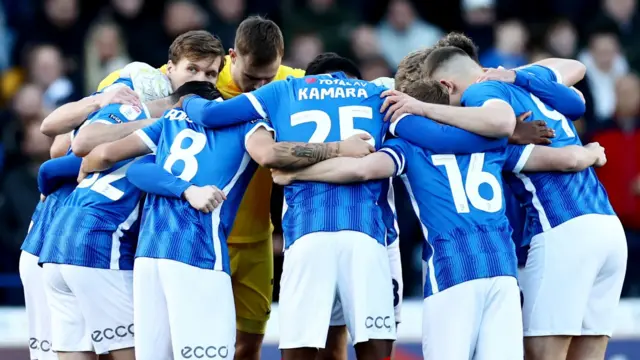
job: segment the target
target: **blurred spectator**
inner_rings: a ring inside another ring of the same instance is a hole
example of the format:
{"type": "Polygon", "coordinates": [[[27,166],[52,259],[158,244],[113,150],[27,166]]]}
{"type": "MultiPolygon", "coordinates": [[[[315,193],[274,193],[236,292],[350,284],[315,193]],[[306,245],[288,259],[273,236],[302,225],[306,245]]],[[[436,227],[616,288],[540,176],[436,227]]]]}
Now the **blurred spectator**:
{"type": "Polygon", "coordinates": [[[208,21],[206,14],[198,4],[191,0],[175,0],[169,2],[165,10],[164,21],[164,28],[170,40],[171,41],[180,34],[192,30],[196,30],[204,28],[208,21]]]}
{"type": "Polygon", "coordinates": [[[495,44],[493,48],[482,53],[480,59],[480,63],[485,67],[491,67],[495,68],[501,66],[508,68],[513,68],[525,65],[527,61],[525,54],[526,44],[528,40],[528,31],[519,20],[512,19],[498,24],[495,29],[495,44]]]}
{"type": "Polygon", "coordinates": [[[485,51],[493,46],[494,31],[493,26],[495,19],[495,0],[462,0],[462,14],[464,22],[463,30],[465,34],[471,38],[478,47],[480,51],[485,51]]]}
{"type": "Polygon", "coordinates": [[[358,17],[348,6],[348,2],[338,4],[338,0],[305,0],[304,4],[299,4],[292,9],[285,8],[283,32],[285,36],[285,44],[290,44],[291,40],[298,34],[316,33],[324,45],[325,51],[330,51],[342,54],[348,53],[349,49],[349,36],[352,30],[356,25],[358,17]]]}
{"type": "Polygon", "coordinates": [[[545,40],[546,46],[553,56],[565,58],[573,58],[577,55],[578,37],[577,31],[572,23],[565,19],[561,19],[552,23],[546,33],[546,38],[545,40]]]}
{"type": "Polygon", "coordinates": [[[121,68],[132,61],[126,52],[126,46],[120,30],[115,23],[99,23],[91,29],[87,40],[85,60],[85,93],[92,93],[95,89],[97,84],[111,72],[121,68]]]}
{"type": "Polygon", "coordinates": [[[211,32],[220,38],[224,47],[229,48],[234,46],[235,36],[237,26],[244,20],[246,11],[246,0],[208,0],[210,7],[210,14],[211,20],[209,26],[211,32]]]}
{"type": "Polygon", "coordinates": [[[638,17],[636,0],[604,0],[602,5],[603,11],[597,21],[604,21],[608,20],[613,22],[616,26],[621,44],[635,69],[640,70],[640,44],[637,42],[640,35],[640,20],[638,17]]]}
{"type": "Polygon", "coordinates": [[[356,60],[359,60],[374,56],[380,55],[380,43],[375,30],[373,27],[366,25],[361,25],[352,31],[350,39],[351,41],[351,49],[356,60]]]}
{"type": "Polygon", "coordinates": [[[393,73],[390,69],[390,67],[383,57],[379,56],[374,56],[369,58],[364,59],[360,64],[360,69],[364,80],[372,81],[380,77],[393,77],[393,73]]]}
{"type": "Polygon", "coordinates": [[[316,56],[325,51],[323,42],[317,34],[310,33],[308,34],[299,34],[292,39],[290,43],[290,49],[288,53],[289,58],[286,62],[290,67],[305,69],[307,66],[316,56]]]}
{"type": "Polygon", "coordinates": [[[587,82],[592,93],[594,110],[595,122],[588,125],[591,131],[600,127],[604,124],[613,116],[616,104],[615,85],[616,80],[628,72],[628,64],[625,58],[621,53],[618,39],[615,28],[612,28],[606,24],[597,24],[589,37],[588,45],[587,49],[580,54],[578,58],[587,68],[587,82]]]}
{"type": "Polygon", "coordinates": [[[38,45],[31,50],[28,61],[28,76],[29,80],[42,88],[44,92],[43,101],[44,106],[51,110],[67,101],[73,93],[73,85],[64,73],[62,55],[57,47],[50,45],[38,45]]]}
{"type": "Polygon", "coordinates": [[[397,67],[406,54],[424,47],[429,47],[435,44],[443,35],[442,30],[420,19],[413,6],[408,0],[391,0],[386,18],[378,27],[378,36],[379,40],[382,45],[382,53],[391,66],[397,67]]]}

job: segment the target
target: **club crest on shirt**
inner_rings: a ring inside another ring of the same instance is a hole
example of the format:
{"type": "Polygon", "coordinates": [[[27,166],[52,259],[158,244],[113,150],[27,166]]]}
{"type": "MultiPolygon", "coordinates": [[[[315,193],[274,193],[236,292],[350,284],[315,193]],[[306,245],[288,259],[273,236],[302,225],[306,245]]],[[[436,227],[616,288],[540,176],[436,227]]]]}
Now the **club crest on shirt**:
{"type": "Polygon", "coordinates": [[[140,107],[126,104],[125,105],[121,105],[119,110],[122,115],[128,120],[132,121],[138,118],[142,113],[142,111],[140,107]]]}

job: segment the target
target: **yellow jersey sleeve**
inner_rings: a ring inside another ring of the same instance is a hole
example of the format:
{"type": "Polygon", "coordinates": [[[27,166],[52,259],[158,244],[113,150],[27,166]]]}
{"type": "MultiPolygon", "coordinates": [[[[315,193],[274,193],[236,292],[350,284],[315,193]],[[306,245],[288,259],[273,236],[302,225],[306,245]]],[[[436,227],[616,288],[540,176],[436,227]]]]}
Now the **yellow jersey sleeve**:
{"type": "MultiPolygon", "coordinates": [[[[270,238],[273,230],[270,214],[270,205],[272,185],[270,170],[260,167],[254,175],[244,195],[241,203],[231,232],[227,242],[233,244],[259,242],[270,238]]],[[[242,93],[233,82],[230,71],[230,60],[227,58],[223,71],[220,73],[217,86],[223,97],[228,98],[236,96],[242,93]]],[[[288,76],[301,77],[305,76],[305,71],[281,65],[274,80],[285,80],[288,76]]]]}

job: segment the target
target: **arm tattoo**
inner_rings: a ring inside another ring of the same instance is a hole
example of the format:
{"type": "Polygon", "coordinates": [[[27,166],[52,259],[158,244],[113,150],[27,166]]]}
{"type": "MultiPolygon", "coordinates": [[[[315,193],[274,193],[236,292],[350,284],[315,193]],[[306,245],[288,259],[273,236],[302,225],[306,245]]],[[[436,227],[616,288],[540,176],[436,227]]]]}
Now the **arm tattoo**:
{"type": "Polygon", "coordinates": [[[283,142],[281,143],[276,143],[274,147],[274,152],[277,158],[277,168],[284,170],[294,170],[309,166],[325,160],[339,156],[340,145],[339,142],[333,143],[313,143],[283,142]]]}

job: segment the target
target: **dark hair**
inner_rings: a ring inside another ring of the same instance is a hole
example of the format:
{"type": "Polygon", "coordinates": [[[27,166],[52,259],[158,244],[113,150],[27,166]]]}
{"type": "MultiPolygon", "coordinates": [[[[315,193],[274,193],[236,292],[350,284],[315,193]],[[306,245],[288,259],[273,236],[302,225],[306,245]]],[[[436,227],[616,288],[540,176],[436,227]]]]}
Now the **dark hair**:
{"type": "Polygon", "coordinates": [[[462,33],[452,32],[442,38],[434,45],[433,49],[445,47],[455,47],[460,49],[465,52],[468,56],[474,60],[474,61],[479,62],[478,52],[478,48],[472,40],[472,39],[462,33]]]}
{"type": "Polygon", "coordinates": [[[403,91],[404,93],[404,87],[408,84],[420,80],[422,76],[421,69],[429,53],[428,49],[421,49],[413,52],[404,57],[399,64],[394,78],[396,90],[403,91]]]}
{"type": "Polygon", "coordinates": [[[262,66],[269,65],[284,55],[284,41],[282,32],[276,23],[270,20],[257,16],[251,16],[241,22],[237,29],[235,39],[235,49],[241,56],[248,56],[250,63],[255,66],[262,66]]]}
{"type": "Polygon", "coordinates": [[[447,46],[449,47],[436,48],[431,51],[427,57],[423,69],[424,74],[426,78],[431,78],[435,72],[451,59],[457,56],[462,56],[469,57],[467,53],[463,50],[457,47],[447,46]]]}
{"type": "Polygon", "coordinates": [[[183,96],[188,95],[196,95],[203,98],[207,100],[213,100],[221,97],[221,95],[217,88],[210,82],[206,81],[190,81],[185,83],[177,89],[175,91],[170,97],[170,98],[173,103],[177,103],[179,99],[183,96]]]}
{"type": "Polygon", "coordinates": [[[427,80],[425,81],[417,81],[406,84],[404,91],[407,94],[423,102],[446,105],[450,103],[449,95],[445,88],[437,80],[427,80]]]}
{"type": "Polygon", "coordinates": [[[318,55],[309,63],[305,71],[307,75],[316,75],[337,72],[343,72],[358,79],[362,79],[361,72],[355,63],[349,59],[332,52],[326,52],[318,55]]]}
{"type": "Polygon", "coordinates": [[[618,40],[620,37],[620,32],[618,27],[613,20],[606,19],[602,19],[591,24],[588,29],[588,37],[590,42],[595,36],[602,35],[610,35],[616,37],[618,40]]]}
{"type": "Polygon", "coordinates": [[[178,36],[172,43],[169,48],[169,61],[176,63],[185,58],[194,61],[199,61],[205,59],[214,59],[217,57],[222,57],[222,59],[219,71],[221,71],[224,65],[224,58],[225,52],[221,42],[217,37],[207,31],[201,30],[189,31],[178,36]]]}

